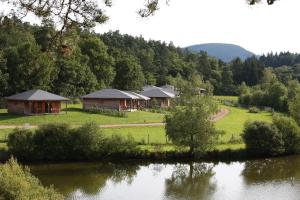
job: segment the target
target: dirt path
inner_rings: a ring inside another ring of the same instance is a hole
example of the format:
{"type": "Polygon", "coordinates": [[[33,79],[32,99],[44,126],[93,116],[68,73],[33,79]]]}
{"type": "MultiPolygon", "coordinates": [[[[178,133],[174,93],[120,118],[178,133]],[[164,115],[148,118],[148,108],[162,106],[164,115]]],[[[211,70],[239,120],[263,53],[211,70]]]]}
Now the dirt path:
{"type": "MultiPolygon", "coordinates": [[[[135,127],[148,127],[163,126],[166,124],[164,123],[133,123],[131,124],[119,124],[103,125],[99,125],[100,128],[118,128],[135,127]]],[[[216,122],[220,120],[226,116],[230,113],[230,110],[228,109],[222,108],[218,113],[213,116],[212,116],[211,120],[212,122],[216,122]]],[[[9,129],[20,128],[24,128],[33,129],[39,127],[36,125],[28,125],[24,124],[26,125],[0,125],[0,129],[9,129]]]]}
{"type": "Polygon", "coordinates": [[[222,119],[227,116],[230,112],[230,110],[226,108],[221,108],[223,109],[220,109],[218,113],[213,116],[212,117],[211,121],[214,122],[216,122],[222,119]]]}

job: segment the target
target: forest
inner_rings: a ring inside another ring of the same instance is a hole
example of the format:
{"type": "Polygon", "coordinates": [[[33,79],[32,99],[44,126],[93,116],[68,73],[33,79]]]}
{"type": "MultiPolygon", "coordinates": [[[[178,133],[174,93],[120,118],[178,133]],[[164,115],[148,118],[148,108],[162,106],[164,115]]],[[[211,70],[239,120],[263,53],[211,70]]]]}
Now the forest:
{"type": "Polygon", "coordinates": [[[141,90],[143,85],[161,85],[175,83],[173,81],[188,80],[197,75],[203,80],[203,87],[213,89],[214,95],[240,95],[241,85],[254,86],[263,83],[268,73],[275,76],[278,83],[287,86],[290,80],[300,80],[300,55],[288,52],[276,53],[253,57],[243,60],[237,58],[229,63],[208,56],[206,52],[193,53],[169,43],[151,40],[147,41],[142,37],[135,37],[117,32],[118,31],[99,34],[87,29],[74,28],[66,33],[59,43],[53,39],[57,33],[52,23],[43,21],[42,25],[33,25],[22,21],[16,17],[0,17],[0,98],[19,92],[35,88],[43,89],[74,99],[101,88],[115,88],[127,90],[141,90]]]}

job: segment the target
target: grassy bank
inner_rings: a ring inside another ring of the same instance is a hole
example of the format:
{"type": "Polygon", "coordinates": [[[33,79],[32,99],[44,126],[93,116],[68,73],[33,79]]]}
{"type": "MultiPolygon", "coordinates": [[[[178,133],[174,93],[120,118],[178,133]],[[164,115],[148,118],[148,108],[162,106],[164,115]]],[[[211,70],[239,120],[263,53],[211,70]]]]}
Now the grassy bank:
{"type": "Polygon", "coordinates": [[[141,123],[162,122],[164,119],[164,114],[147,112],[142,111],[132,112],[127,113],[128,117],[123,118],[121,117],[116,117],[99,114],[95,114],[82,111],[82,104],[76,104],[74,105],[68,105],[67,114],[64,109],[61,114],[57,115],[48,115],[28,116],[8,114],[6,109],[0,109],[0,125],[23,125],[27,123],[33,125],[38,125],[48,123],[54,123],[61,122],[73,125],[81,125],[93,121],[99,124],[120,124],[137,123],[141,123]]]}
{"type": "MultiPolygon", "coordinates": [[[[225,106],[220,106],[230,110],[230,114],[216,123],[217,130],[222,130],[225,134],[220,137],[220,144],[215,148],[220,150],[227,149],[235,149],[244,147],[242,143],[237,141],[241,140],[240,135],[243,131],[244,123],[249,120],[255,120],[266,121],[270,122],[272,119],[271,113],[266,112],[256,113],[249,113],[247,109],[225,106]],[[233,144],[228,143],[233,137],[234,139],[233,144]]],[[[154,149],[172,149],[169,144],[165,147],[158,147],[154,145],[165,145],[167,141],[164,128],[163,126],[159,127],[139,127],[117,128],[111,128],[103,129],[104,133],[109,137],[114,134],[124,137],[131,135],[135,141],[142,145],[143,149],[147,148],[152,151],[154,147],[154,149]],[[151,144],[155,146],[151,149],[151,144]]],[[[107,124],[120,123],[120,122],[125,123],[125,120],[137,123],[138,122],[142,122],[142,120],[136,117],[141,115],[148,120],[154,116],[159,116],[151,121],[163,121],[163,114],[140,112],[136,112],[134,113],[129,113],[129,117],[125,119],[121,118],[104,116],[97,114],[91,114],[81,113],[81,115],[93,115],[88,119],[97,119],[96,122],[103,122],[103,119],[108,119],[112,118],[114,120],[106,121],[107,124]]],[[[47,118],[47,120],[54,118],[64,118],[68,116],[66,114],[61,116],[29,116],[30,120],[33,120],[34,118],[47,118]]],[[[0,142],[3,141],[11,130],[9,129],[0,130],[0,142]]],[[[81,122],[77,122],[78,124],[83,123],[90,120],[84,118],[79,117],[65,123],[71,123],[77,120],[81,119],[81,122]]],[[[8,120],[9,124],[13,124],[12,120],[8,120]]],[[[71,111],[68,115],[75,115],[76,113],[71,113],[71,111]]],[[[40,119],[38,123],[42,123],[42,120],[40,119]]],[[[66,122],[58,120],[57,122],[66,122]]],[[[50,121],[43,121],[46,123],[50,121]]],[[[1,121],[0,124],[4,122],[1,121]]]]}
{"type": "Polygon", "coordinates": [[[248,109],[241,108],[235,107],[223,106],[219,106],[230,110],[230,113],[224,118],[217,122],[216,123],[216,129],[219,130],[224,131],[225,133],[220,139],[221,143],[226,143],[232,138],[236,140],[237,140],[241,139],[240,135],[242,132],[246,121],[252,121],[256,120],[270,122],[272,121],[272,113],[268,112],[254,113],[249,113],[248,109]]]}

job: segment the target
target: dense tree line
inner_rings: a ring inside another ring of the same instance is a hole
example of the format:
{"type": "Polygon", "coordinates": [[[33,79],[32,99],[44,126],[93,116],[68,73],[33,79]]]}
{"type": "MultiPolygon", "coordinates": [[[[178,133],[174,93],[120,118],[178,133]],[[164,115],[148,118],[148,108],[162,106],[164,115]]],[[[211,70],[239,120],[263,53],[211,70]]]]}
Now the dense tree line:
{"type": "Polygon", "coordinates": [[[144,84],[155,85],[174,84],[174,80],[188,80],[199,76],[203,83],[203,87],[209,88],[219,95],[238,95],[240,86],[244,81],[247,86],[253,86],[261,84],[266,67],[270,67],[280,83],[287,85],[290,80],[300,78],[300,68],[298,55],[289,53],[271,54],[265,56],[248,58],[244,61],[238,58],[229,63],[225,63],[209,56],[205,52],[193,53],[189,51],[164,42],[151,40],[148,41],[141,37],[135,37],[120,34],[118,31],[101,34],[97,34],[91,31],[75,28],[65,34],[61,45],[52,46],[51,39],[56,33],[54,26],[49,22],[43,22],[41,26],[24,23],[17,18],[0,17],[0,96],[2,97],[26,90],[36,88],[43,89],[72,98],[77,98],[82,95],[98,89],[110,87],[128,90],[140,90],[144,84]]]}

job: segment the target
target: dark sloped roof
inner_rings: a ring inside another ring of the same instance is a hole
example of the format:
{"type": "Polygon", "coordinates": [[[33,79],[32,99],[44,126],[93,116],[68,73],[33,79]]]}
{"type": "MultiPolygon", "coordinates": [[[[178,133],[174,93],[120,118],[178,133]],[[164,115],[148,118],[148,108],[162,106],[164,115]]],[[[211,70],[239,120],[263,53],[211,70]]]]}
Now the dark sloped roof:
{"type": "Polygon", "coordinates": [[[116,89],[104,89],[97,91],[81,97],[84,99],[87,98],[106,99],[139,99],[139,97],[135,95],[131,94],[128,92],[123,91],[116,89]]]}
{"type": "Polygon", "coordinates": [[[142,95],[146,96],[152,98],[150,97],[155,98],[155,97],[158,98],[174,98],[175,96],[175,94],[173,94],[163,90],[164,89],[158,88],[154,88],[152,89],[146,90],[141,92],[142,95]]]}
{"type": "Polygon", "coordinates": [[[68,101],[69,99],[49,92],[37,89],[38,90],[31,90],[27,91],[17,94],[10,96],[5,99],[10,100],[16,100],[33,101],[45,101],[43,100],[50,101],[68,101]]]}

